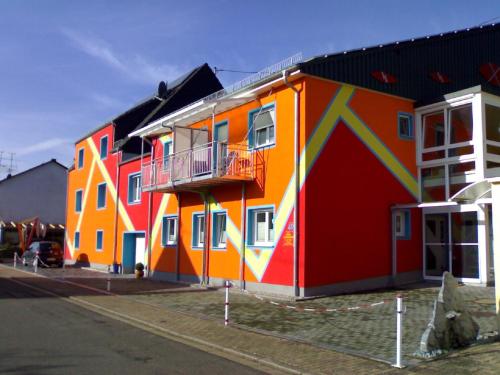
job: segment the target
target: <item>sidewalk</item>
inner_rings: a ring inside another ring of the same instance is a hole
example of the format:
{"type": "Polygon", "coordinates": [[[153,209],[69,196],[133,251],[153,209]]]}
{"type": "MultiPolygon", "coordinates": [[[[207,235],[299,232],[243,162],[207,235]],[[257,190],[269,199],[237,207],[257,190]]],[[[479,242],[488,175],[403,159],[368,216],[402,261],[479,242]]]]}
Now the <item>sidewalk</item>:
{"type": "MultiPolygon", "coordinates": [[[[472,373],[497,374],[500,368],[500,343],[477,346],[453,354],[440,360],[422,363],[417,366],[402,370],[395,369],[386,364],[326,349],[300,341],[289,340],[252,331],[234,326],[224,327],[221,320],[212,319],[209,314],[202,316],[195,306],[201,295],[206,299],[219,299],[223,294],[217,291],[207,290],[145,280],[124,279],[116,276],[112,278],[112,292],[117,294],[108,295],[96,289],[105,290],[108,275],[85,270],[65,269],[64,282],[39,277],[5,267],[0,267],[0,276],[10,278],[69,298],[72,302],[154,332],[163,334],[219,354],[248,361],[258,361],[266,367],[266,371],[274,372],[358,374],[403,373],[442,373],[465,374],[472,373]],[[194,311],[184,311],[186,300],[190,300],[194,311]],[[75,284],[85,284],[85,288],[75,284]]],[[[41,270],[61,279],[61,270],[41,270]]],[[[250,298],[232,293],[231,300],[250,298]]],[[[286,309],[273,308],[280,311],[286,319],[286,309]]],[[[223,311],[223,306],[216,304],[217,309],[223,311]]],[[[326,327],[316,327],[321,330],[326,327]]],[[[253,316],[252,320],[260,317],[253,316]]]]}

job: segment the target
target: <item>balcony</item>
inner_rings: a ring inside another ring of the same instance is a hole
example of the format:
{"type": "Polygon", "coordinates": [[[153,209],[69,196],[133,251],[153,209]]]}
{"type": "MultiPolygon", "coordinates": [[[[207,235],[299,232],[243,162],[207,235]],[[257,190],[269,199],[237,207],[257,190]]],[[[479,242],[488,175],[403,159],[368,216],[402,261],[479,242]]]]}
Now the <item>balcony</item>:
{"type": "Polygon", "coordinates": [[[215,142],[209,143],[156,159],[151,162],[147,162],[142,165],[142,191],[154,191],[170,193],[178,191],[198,190],[232,182],[251,181],[255,179],[255,155],[253,151],[248,149],[247,144],[230,144],[215,142]]]}

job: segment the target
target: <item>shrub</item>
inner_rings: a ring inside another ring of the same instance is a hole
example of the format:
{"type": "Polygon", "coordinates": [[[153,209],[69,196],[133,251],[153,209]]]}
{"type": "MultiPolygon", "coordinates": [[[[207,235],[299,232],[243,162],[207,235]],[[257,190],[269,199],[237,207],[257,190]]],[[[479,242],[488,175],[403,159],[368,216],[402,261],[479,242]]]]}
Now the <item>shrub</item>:
{"type": "Polygon", "coordinates": [[[139,271],[143,271],[144,270],[144,266],[143,264],[139,262],[139,264],[138,262],[135,266],[135,270],[139,271]]]}

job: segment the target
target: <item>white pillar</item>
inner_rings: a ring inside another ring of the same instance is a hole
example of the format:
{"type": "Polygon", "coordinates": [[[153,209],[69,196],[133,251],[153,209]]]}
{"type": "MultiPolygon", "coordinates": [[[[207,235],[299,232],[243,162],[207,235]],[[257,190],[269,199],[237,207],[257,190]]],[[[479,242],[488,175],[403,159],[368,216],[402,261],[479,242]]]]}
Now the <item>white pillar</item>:
{"type": "Polygon", "coordinates": [[[493,182],[492,185],[492,214],[493,220],[492,224],[493,230],[493,261],[495,273],[495,298],[497,317],[498,328],[500,329],[500,182],[493,182]],[[499,234],[498,238],[496,238],[496,234],[499,234]]]}

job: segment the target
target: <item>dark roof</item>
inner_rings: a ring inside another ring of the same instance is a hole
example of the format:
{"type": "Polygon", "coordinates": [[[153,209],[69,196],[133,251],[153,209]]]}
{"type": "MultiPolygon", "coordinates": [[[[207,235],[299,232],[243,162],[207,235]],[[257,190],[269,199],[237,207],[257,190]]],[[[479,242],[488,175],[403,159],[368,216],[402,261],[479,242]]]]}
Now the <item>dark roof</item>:
{"type": "Polygon", "coordinates": [[[473,28],[360,49],[315,57],[297,65],[303,73],[367,88],[415,100],[421,104],[438,100],[445,94],[475,86],[482,85],[483,90],[500,95],[500,87],[494,85],[481,75],[480,68],[483,64],[490,63],[500,65],[500,24],[494,24],[473,28]],[[381,72],[395,78],[394,83],[384,83],[374,77],[381,72]],[[441,83],[431,78],[438,73],[448,83],[441,83]]]}
{"type": "Polygon", "coordinates": [[[60,167],[67,171],[68,169],[67,167],[60,163],[55,159],[52,159],[48,161],[35,166],[19,173],[14,175],[8,174],[4,179],[0,180],[0,183],[2,183],[9,180],[9,181],[15,178],[28,173],[34,170],[44,166],[48,164],[54,163],[55,165],[60,167]]]}
{"type": "Polygon", "coordinates": [[[172,81],[167,83],[167,91],[161,99],[156,92],[115,117],[111,120],[98,127],[76,141],[77,143],[105,127],[114,124],[115,128],[115,141],[119,147],[126,143],[128,134],[154,120],[180,108],[176,103],[181,102],[183,106],[221,89],[222,86],[210,67],[206,63],[195,68],[172,81]],[[187,89],[186,86],[194,86],[187,89]]]}

